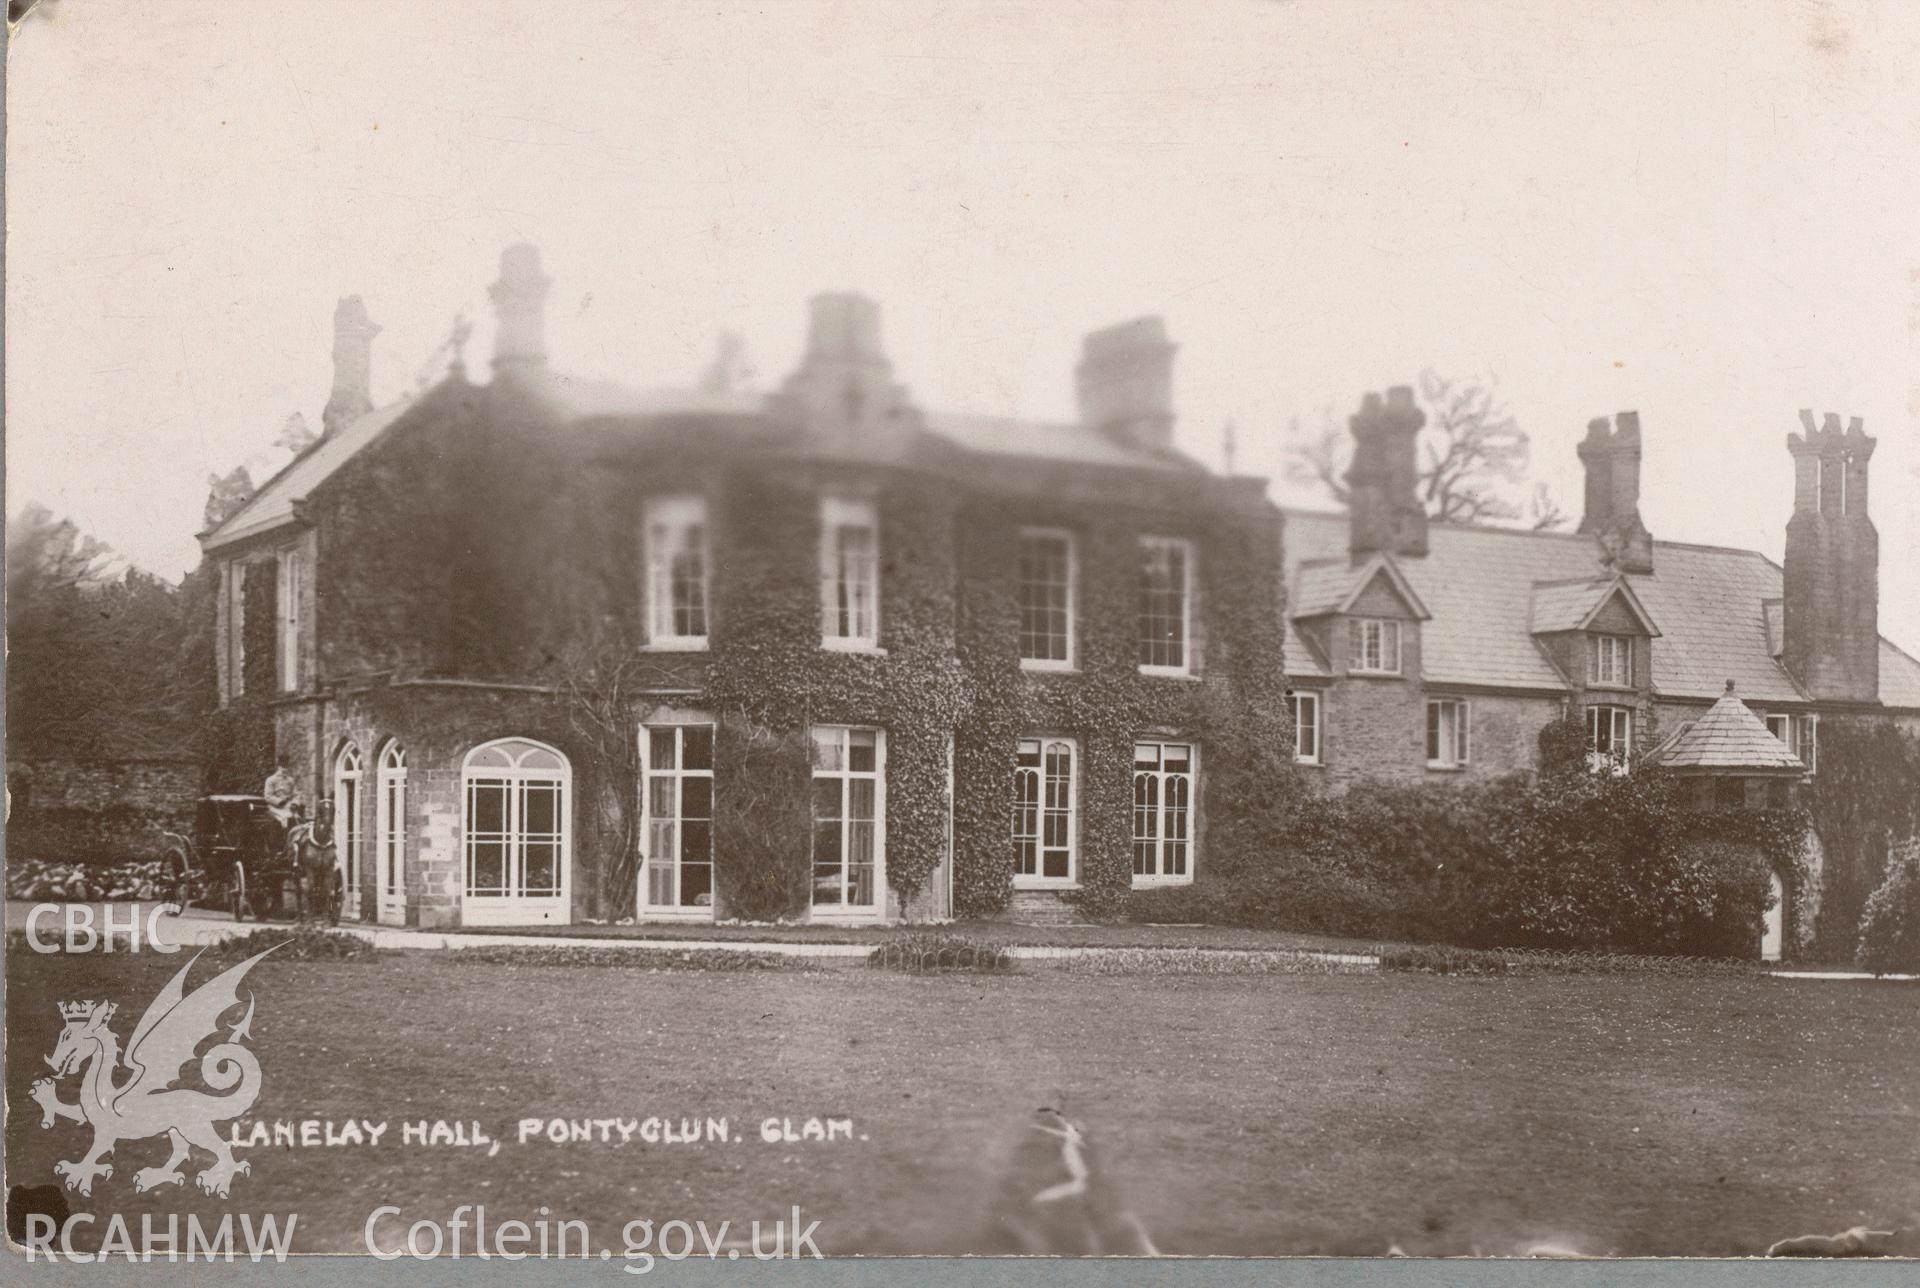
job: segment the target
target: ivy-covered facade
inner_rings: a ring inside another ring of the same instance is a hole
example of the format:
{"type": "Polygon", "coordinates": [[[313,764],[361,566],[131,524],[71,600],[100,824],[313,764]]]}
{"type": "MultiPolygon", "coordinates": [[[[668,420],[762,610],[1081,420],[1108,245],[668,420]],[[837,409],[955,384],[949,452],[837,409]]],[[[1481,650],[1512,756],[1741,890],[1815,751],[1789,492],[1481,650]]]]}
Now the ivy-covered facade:
{"type": "Polygon", "coordinates": [[[816,297],[805,357],[778,392],[635,392],[567,378],[547,367],[540,319],[547,283],[528,247],[503,257],[493,378],[476,384],[459,368],[420,396],[338,426],[202,539],[223,590],[216,624],[231,788],[286,762],[310,799],[333,811],[352,915],[421,927],[607,919],[918,921],[952,916],[1099,917],[1118,913],[1132,888],[1181,883],[1238,843],[1239,821],[1294,782],[1284,663],[1281,523],[1261,480],[1210,474],[1172,448],[1171,345],[1154,319],[1090,335],[1078,373],[1080,420],[1065,425],[930,415],[893,381],[872,304],[855,296],[816,297]]]}

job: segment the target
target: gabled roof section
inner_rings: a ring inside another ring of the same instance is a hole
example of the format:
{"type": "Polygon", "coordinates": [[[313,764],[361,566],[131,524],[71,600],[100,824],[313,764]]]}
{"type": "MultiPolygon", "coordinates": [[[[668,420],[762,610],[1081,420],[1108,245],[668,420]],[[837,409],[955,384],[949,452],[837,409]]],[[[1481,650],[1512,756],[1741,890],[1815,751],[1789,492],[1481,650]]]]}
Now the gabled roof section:
{"type": "Polygon", "coordinates": [[[1615,575],[1595,578],[1534,583],[1531,618],[1533,634],[1585,630],[1608,604],[1618,597],[1648,636],[1658,637],[1661,633],[1625,576],[1615,575]]]}
{"type": "MultiPolygon", "coordinates": [[[[1588,582],[1602,574],[1599,549],[1591,537],[1433,522],[1427,557],[1398,561],[1397,566],[1433,616],[1422,627],[1421,669],[1427,682],[1566,692],[1568,683],[1550,664],[1532,634],[1534,586],[1542,582],[1588,582]]],[[[1653,574],[1627,574],[1624,579],[1662,634],[1650,642],[1653,688],[1662,697],[1713,702],[1733,677],[1743,698],[1762,704],[1806,704],[1809,700],[1770,650],[1765,603],[1782,597],[1783,577],[1780,566],[1754,551],[1656,540],[1653,574]]],[[[1283,542],[1292,604],[1299,605],[1312,568],[1346,562],[1350,530],[1345,513],[1300,510],[1283,508],[1283,542]]],[[[1882,640],[1879,695],[1884,706],[1920,710],[1920,662],[1882,640]]]]}
{"type": "Polygon", "coordinates": [[[295,505],[350,460],[418,401],[417,395],[409,395],[363,416],[315,442],[259,488],[252,497],[221,522],[199,537],[204,551],[210,552],[293,521],[295,505]]]}
{"type": "Polygon", "coordinates": [[[1706,712],[1648,757],[1670,769],[1700,772],[1741,773],[1805,773],[1805,766],[1736,695],[1732,680],[1728,680],[1723,695],[1706,712]]]}
{"type": "Polygon", "coordinates": [[[1395,561],[1384,553],[1377,552],[1360,565],[1352,566],[1343,561],[1328,561],[1301,567],[1291,617],[1307,618],[1348,612],[1364,591],[1378,578],[1384,578],[1415,619],[1426,620],[1432,616],[1395,561]]]}

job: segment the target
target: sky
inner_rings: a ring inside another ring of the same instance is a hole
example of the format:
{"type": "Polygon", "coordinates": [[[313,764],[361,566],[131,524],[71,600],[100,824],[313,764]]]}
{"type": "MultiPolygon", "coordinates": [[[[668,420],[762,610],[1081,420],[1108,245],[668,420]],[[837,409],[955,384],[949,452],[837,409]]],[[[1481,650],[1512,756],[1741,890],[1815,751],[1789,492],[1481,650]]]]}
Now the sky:
{"type": "MultiPolygon", "coordinates": [[[[798,358],[808,295],[851,288],[878,299],[895,372],[926,408],[1068,419],[1080,336],[1133,315],[1161,314],[1180,347],[1175,379],[1181,445],[1217,465],[1223,424],[1236,423],[1239,472],[1280,476],[1288,424],[1348,415],[1365,392],[1438,373],[1494,379],[1533,444],[1533,470],[1577,516],[1582,478],[1573,447],[1589,418],[1636,408],[1645,432],[1642,515],[1655,537],[1753,548],[1780,559],[1792,488],[1785,443],[1802,407],[1860,417],[1876,438],[1871,507],[1882,537],[1882,632],[1920,653],[1920,4],[1905,3],[1457,3],[787,3],[687,5],[56,0],[15,32],[7,70],[7,509],[39,500],[148,569],[174,576],[192,566],[208,473],[285,459],[269,446],[294,410],[316,425],[330,385],[330,320],[338,296],[360,293],[377,323],[375,398],[384,402],[445,371],[438,350],[461,311],[477,323],[468,361],[483,373],[492,331],[485,289],[507,244],[535,242],[553,279],[548,346],[558,368],[640,384],[691,384],[724,328],[740,332],[761,383],[775,385],[798,358]]],[[[1313,498],[1276,481],[1281,502],[1313,498]]]]}

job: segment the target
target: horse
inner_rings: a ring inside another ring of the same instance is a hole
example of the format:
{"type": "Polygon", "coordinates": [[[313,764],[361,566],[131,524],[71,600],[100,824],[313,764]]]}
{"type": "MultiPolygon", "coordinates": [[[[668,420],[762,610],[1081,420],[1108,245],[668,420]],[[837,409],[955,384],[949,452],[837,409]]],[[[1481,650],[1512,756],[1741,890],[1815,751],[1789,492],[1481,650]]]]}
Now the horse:
{"type": "Polygon", "coordinates": [[[343,890],[334,847],[329,809],[322,808],[314,819],[298,821],[289,828],[286,846],[290,864],[293,869],[296,898],[296,920],[303,922],[323,915],[329,924],[338,924],[342,909],[343,890]]]}

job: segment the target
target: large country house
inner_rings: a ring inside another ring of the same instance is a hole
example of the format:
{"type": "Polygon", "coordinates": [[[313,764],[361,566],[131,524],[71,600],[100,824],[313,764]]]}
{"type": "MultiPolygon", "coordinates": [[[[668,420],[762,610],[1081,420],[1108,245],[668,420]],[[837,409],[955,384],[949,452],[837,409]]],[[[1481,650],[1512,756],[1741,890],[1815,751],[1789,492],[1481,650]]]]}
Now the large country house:
{"type": "Polygon", "coordinates": [[[1287,746],[1280,520],[1261,479],[1218,477],[1173,448],[1172,345],[1155,318],[1090,334],[1077,373],[1080,421],[1053,425],[923,412],[891,375],[873,303],[854,295],[817,296],[799,368],[769,397],[728,387],[642,391],[571,378],[547,365],[542,315],[549,284],[530,246],[507,251],[491,293],[499,322],[490,381],[470,382],[457,362],[441,383],[382,409],[367,397],[372,326],[355,300],[336,315],[335,386],[322,437],[200,538],[218,582],[218,682],[229,717],[257,712],[275,757],[334,812],[351,916],[431,927],[753,915],[793,862],[798,893],[781,911],[821,921],[873,921],[1004,910],[1039,918],[1114,905],[1129,888],[1187,881],[1207,861],[1209,800],[1287,746]],[[779,798],[786,744],[800,765],[797,811],[779,798]]]}
{"type": "Polygon", "coordinates": [[[1287,660],[1294,691],[1296,760],[1337,782],[1364,776],[1496,775],[1534,766],[1541,726],[1569,711],[1583,720],[1595,765],[1653,754],[1687,770],[1724,770],[1746,799],[1785,791],[1778,762],[1815,774],[1822,716],[1887,715],[1920,729],[1920,664],[1877,632],[1878,538],[1868,511],[1868,474],[1875,440],[1831,414],[1818,426],[1809,411],[1786,443],[1794,472],[1784,569],[1757,552],[1652,539],[1638,514],[1642,429],[1633,411],[1591,422],[1578,451],[1586,470],[1585,515],[1573,534],[1430,522],[1416,494],[1415,440],[1424,420],[1407,388],[1369,396],[1350,423],[1355,440],[1350,514],[1284,512],[1289,587],[1287,660]],[[1681,747],[1677,741],[1731,691],[1775,737],[1778,751],[1733,753],[1733,738],[1709,738],[1724,716],[1681,747]]]}

